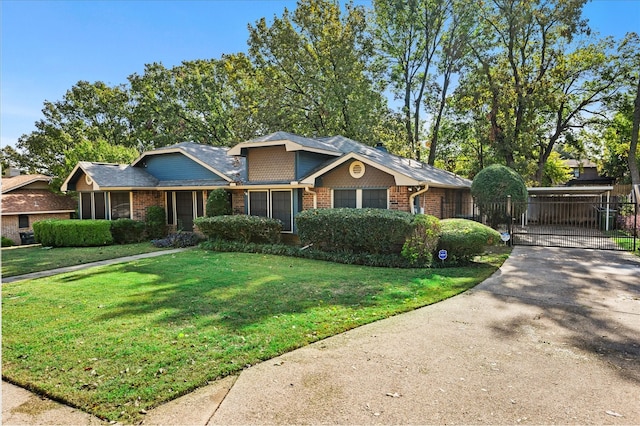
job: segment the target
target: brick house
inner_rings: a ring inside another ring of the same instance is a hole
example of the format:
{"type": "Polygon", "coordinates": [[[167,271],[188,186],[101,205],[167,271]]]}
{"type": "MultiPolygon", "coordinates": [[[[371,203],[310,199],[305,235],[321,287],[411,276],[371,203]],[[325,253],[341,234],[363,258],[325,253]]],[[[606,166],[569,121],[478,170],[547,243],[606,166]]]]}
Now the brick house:
{"type": "Polygon", "coordinates": [[[32,232],[34,222],[46,219],[70,219],[76,211],[76,200],[68,196],[53,193],[48,186],[52,179],[48,176],[36,174],[37,175],[14,175],[2,178],[2,224],[1,228],[2,236],[10,239],[16,244],[28,243],[27,235],[32,232]]]}
{"type": "Polygon", "coordinates": [[[392,155],[382,148],[374,148],[340,136],[321,138],[308,138],[284,132],[277,132],[241,143],[229,149],[186,142],[146,152],[130,165],[122,165],[82,162],[77,165],[63,184],[61,190],[79,192],[79,218],[100,218],[113,219],[121,217],[143,220],[146,207],[153,205],[165,208],[168,225],[187,230],[192,229],[194,217],[203,216],[209,190],[223,188],[228,191],[235,214],[247,214],[277,218],[283,221],[283,232],[295,233],[294,217],[300,211],[312,208],[365,207],[392,209],[415,213],[422,212],[439,217],[466,216],[471,210],[470,180],[420,162],[392,155]]]}

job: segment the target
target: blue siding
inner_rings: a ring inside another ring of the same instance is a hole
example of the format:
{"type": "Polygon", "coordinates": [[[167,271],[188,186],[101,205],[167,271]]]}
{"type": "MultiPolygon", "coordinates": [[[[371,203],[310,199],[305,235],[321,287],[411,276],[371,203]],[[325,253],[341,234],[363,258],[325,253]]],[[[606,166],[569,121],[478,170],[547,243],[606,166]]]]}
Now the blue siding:
{"type": "Polygon", "coordinates": [[[221,179],[218,175],[212,172],[201,165],[195,162],[182,154],[176,153],[169,153],[171,154],[154,155],[146,157],[138,166],[142,166],[146,163],[146,171],[155,177],[159,180],[189,180],[212,179],[221,179]]]}
{"type": "Polygon", "coordinates": [[[296,151],[296,162],[295,179],[298,180],[307,175],[321,164],[329,159],[334,157],[322,154],[315,153],[304,151],[296,151]]]}

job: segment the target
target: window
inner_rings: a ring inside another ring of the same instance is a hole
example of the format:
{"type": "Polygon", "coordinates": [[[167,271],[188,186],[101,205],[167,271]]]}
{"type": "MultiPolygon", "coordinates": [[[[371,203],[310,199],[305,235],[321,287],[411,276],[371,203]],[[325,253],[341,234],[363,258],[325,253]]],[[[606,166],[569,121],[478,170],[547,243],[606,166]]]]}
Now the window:
{"type": "Polygon", "coordinates": [[[373,208],[386,209],[388,208],[387,201],[387,189],[362,189],[362,208],[373,208]]]}
{"type": "Polygon", "coordinates": [[[248,196],[248,213],[255,216],[270,217],[280,220],[283,224],[283,232],[292,232],[293,228],[293,213],[292,190],[277,190],[265,191],[249,191],[248,196]]]}
{"type": "Polygon", "coordinates": [[[19,228],[29,228],[29,216],[27,215],[19,215],[18,219],[19,223],[19,228]]]}
{"type": "Polygon", "coordinates": [[[80,219],[107,219],[107,213],[106,209],[107,205],[106,201],[107,193],[101,192],[84,192],[80,194],[80,219]]]}
{"type": "Polygon", "coordinates": [[[357,208],[356,199],[356,190],[333,190],[333,208],[357,208]]]}
{"type": "Polygon", "coordinates": [[[110,219],[114,220],[124,218],[128,219],[131,218],[130,211],[130,193],[126,192],[110,192],[110,219]]]}
{"type": "Polygon", "coordinates": [[[167,221],[169,225],[175,225],[178,230],[193,231],[193,219],[203,215],[204,207],[204,197],[202,191],[170,191],[166,193],[166,199],[167,221]]]}
{"type": "Polygon", "coordinates": [[[373,208],[388,209],[388,200],[387,189],[335,189],[333,192],[333,208],[373,208]]]}

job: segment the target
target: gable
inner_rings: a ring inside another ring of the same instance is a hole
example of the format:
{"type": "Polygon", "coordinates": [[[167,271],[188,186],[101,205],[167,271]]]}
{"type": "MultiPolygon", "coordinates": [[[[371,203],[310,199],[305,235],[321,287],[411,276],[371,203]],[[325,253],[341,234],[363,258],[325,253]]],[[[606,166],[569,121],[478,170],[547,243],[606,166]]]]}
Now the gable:
{"type": "Polygon", "coordinates": [[[292,182],[295,178],[295,152],[287,151],[284,145],[272,146],[251,148],[247,150],[247,158],[248,178],[250,182],[292,182]]]}
{"type": "Polygon", "coordinates": [[[200,164],[180,153],[167,153],[167,154],[147,156],[144,161],[137,164],[136,167],[144,167],[145,171],[160,181],[177,180],[202,180],[221,179],[221,177],[206,168],[200,164]]]}
{"type": "Polygon", "coordinates": [[[320,176],[321,182],[321,186],[335,188],[387,188],[395,185],[395,180],[393,176],[377,168],[367,164],[364,165],[364,172],[361,177],[357,178],[353,177],[350,171],[351,164],[356,160],[352,160],[346,162],[335,168],[320,176]]]}

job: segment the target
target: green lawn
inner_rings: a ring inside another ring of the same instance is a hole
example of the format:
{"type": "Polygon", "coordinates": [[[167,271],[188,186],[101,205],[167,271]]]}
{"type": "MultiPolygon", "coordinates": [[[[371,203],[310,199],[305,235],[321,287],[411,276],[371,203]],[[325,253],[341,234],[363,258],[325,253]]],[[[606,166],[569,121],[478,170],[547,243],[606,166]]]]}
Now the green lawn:
{"type": "Polygon", "coordinates": [[[50,248],[36,247],[3,249],[1,253],[2,259],[2,276],[7,277],[53,269],[120,257],[162,250],[153,246],[148,242],[136,244],[115,245],[100,247],[72,248],[50,248]]]}
{"type": "Polygon", "coordinates": [[[106,267],[95,268],[41,279],[4,284],[2,294],[2,372],[5,379],[109,420],[136,422],[143,416],[139,413],[205,385],[208,381],[238,372],[247,366],[361,325],[436,302],[464,291],[489,277],[507,257],[506,253],[493,255],[487,263],[458,268],[401,270],[344,265],[302,259],[252,254],[208,252],[197,248],[190,251],[106,267]]]}

